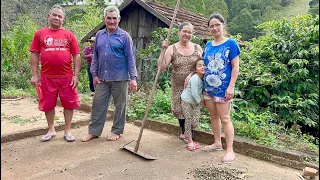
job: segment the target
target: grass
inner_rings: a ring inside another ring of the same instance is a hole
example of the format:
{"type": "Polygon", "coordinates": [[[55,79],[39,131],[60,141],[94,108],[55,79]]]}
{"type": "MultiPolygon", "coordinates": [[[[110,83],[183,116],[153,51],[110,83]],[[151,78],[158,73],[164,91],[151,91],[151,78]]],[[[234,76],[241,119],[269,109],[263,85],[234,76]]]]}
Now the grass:
{"type": "Polygon", "coordinates": [[[26,90],[13,88],[14,87],[10,87],[6,89],[1,89],[1,97],[10,98],[28,97],[36,97],[36,92],[35,88],[31,88],[26,90]]]}
{"type": "Polygon", "coordinates": [[[284,8],[276,12],[275,17],[277,19],[285,18],[289,20],[298,15],[303,15],[308,14],[309,6],[309,1],[311,0],[293,0],[291,4],[290,4],[284,8]]]}
{"type": "MultiPolygon", "coordinates": [[[[11,123],[19,124],[23,125],[23,124],[35,122],[43,119],[42,118],[41,116],[40,116],[28,118],[23,118],[22,116],[18,115],[10,117],[4,116],[3,118],[8,118],[11,123]]],[[[0,118],[2,119],[2,117],[0,118]]]]}

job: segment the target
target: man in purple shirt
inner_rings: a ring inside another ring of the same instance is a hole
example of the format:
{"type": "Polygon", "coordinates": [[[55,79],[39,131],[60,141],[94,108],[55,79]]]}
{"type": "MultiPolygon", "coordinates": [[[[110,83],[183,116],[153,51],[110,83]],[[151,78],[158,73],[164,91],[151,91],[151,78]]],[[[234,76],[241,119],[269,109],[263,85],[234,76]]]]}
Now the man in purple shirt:
{"type": "Polygon", "coordinates": [[[91,37],[88,41],[90,43],[89,46],[84,49],[84,59],[86,60],[87,66],[87,70],[89,81],[89,85],[91,92],[91,96],[95,95],[94,94],[95,88],[94,90],[93,81],[92,75],[90,71],[90,70],[93,54],[94,45],[95,37],[91,37]]]}
{"type": "Polygon", "coordinates": [[[107,140],[115,141],[120,138],[120,134],[123,134],[125,122],[126,105],[128,94],[128,83],[129,85],[129,90],[133,93],[135,93],[137,89],[137,81],[136,83],[137,73],[133,49],[133,45],[131,37],[127,32],[118,27],[120,20],[120,13],[118,8],[114,6],[109,6],[104,9],[104,22],[107,28],[97,32],[94,47],[94,54],[90,69],[93,77],[93,83],[95,88],[95,92],[93,100],[91,118],[89,125],[89,132],[81,141],[85,142],[100,136],[102,132],[106,118],[106,115],[110,101],[111,96],[113,97],[115,109],[113,117],[113,125],[111,129],[111,133],[107,138],[107,140]]]}

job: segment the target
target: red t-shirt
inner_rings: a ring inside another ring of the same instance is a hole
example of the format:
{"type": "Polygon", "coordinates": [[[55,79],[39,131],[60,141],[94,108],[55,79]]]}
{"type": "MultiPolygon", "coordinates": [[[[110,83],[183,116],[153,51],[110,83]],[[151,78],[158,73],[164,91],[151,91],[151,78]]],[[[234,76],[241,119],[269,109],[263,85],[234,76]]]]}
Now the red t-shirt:
{"type": "Polygon", "coordinates": [[[41,76],[50,77],[65,77],[72,76],[73,72],[72,67],[72,55],[80,54],[80,49],[78,45],[77,41],[74,35],[69,31],[63,28],[56,30],[52,30],[48,28],[42,28],[35,33],[32,43],[29,50],[32,52],[39,53],[40,60],[41,66],[41,76]]]}

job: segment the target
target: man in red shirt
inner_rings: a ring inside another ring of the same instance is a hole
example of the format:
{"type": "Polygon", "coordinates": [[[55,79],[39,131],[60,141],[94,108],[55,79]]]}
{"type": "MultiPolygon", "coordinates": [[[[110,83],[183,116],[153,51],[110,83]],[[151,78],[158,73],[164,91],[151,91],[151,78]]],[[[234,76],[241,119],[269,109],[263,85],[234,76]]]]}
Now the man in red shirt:
{"type": "Polygon", "coordinates": [[[31,56],[31,67],[32,73],[31,84],[37,87],[37,91],[39,102],[39,110],[44,111],[45,113],[48,125],[48,131],[46,135],[42,137],[41,142],[49,141],[52,137],[56,136],[56,132],[54,126],[55,107],[57,102],[57,97],[59,96],[62,105],[64,109],[65,125],[64,137],[67,142],[71,142],[75,141],[75,137],[71,135],[70,128],[74,110],[80,106],[80,103],[77,90],[79,73],[81,68],[80,51],[76,38],[71,32],[63,28],[62,25],[65,20],[65,13],[62,7],[58,5],[54,5],[51,9],[48,15],[49,27],[39,29],[35,34],[30,48],[31,56]],[[38,73],[39,61],[41,64],[40,78],[38,73]],[[72,57],[74,62],[74,72],[72,68],[72,57]]]}

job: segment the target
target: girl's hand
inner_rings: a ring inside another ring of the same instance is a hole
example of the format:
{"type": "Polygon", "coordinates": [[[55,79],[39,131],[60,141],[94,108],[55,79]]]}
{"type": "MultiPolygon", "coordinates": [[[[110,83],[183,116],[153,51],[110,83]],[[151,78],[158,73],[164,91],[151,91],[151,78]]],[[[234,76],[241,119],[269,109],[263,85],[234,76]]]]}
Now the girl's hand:
{"type": "Polygon", "coordinates": [[[186,88],[188,83],[190,79],[194,73],[195,72],[190,73],[186,78],[184,84],[184,88],[186,88]]]}
{"type": "Polygon", "coordinates": [[[205,106],[205,102],[206,101],[202,100],[201,99],[200,104],[203,108],[205,106]]]}

